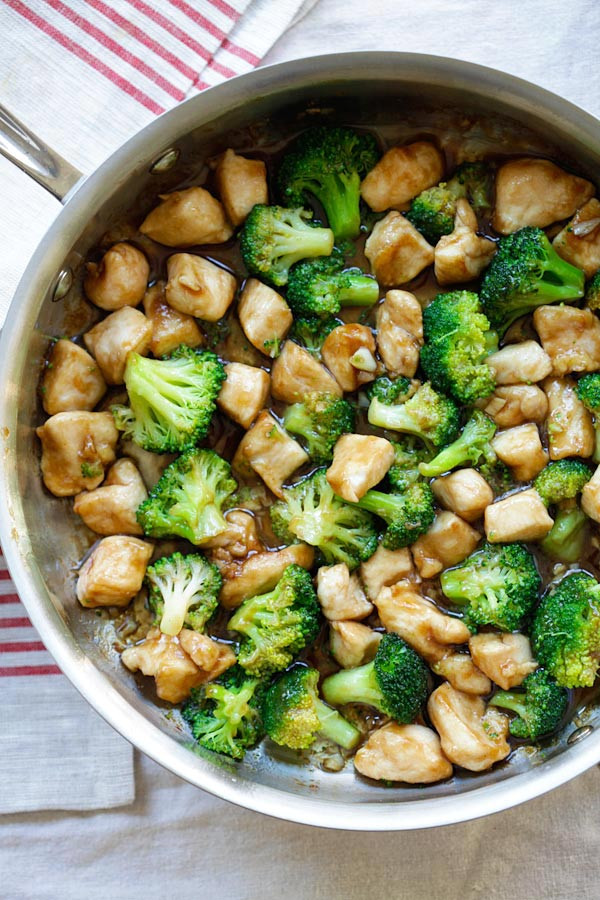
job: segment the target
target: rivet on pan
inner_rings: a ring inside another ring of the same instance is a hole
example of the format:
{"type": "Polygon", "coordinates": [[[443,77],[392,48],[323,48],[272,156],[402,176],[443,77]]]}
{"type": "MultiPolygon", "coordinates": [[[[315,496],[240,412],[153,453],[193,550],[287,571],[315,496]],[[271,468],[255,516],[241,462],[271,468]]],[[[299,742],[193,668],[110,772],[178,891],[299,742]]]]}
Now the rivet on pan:
{"type": "Polygon", "coordinates": [[[176,148],[170,148],[170,149],[161,154],[150,166],[150,172],[154,174],[158,174],[169,171],[176,163],[180,155],[180,150],[176,148]]]}
{"type": "Polygon", "coordinates": [[[584,739],[590,735],[593,731],[593,727],[589,725],[579,728],[570,734],[567,740],[567,744],[572,745],[584,739]]]}
{"type": "Polygon", "coordinates": [[[61,271],[57,278],[52,297],[52,302],[57,302],[63,299],[72,287],[73,283],[73,272],[69,267],[61,271]]]}

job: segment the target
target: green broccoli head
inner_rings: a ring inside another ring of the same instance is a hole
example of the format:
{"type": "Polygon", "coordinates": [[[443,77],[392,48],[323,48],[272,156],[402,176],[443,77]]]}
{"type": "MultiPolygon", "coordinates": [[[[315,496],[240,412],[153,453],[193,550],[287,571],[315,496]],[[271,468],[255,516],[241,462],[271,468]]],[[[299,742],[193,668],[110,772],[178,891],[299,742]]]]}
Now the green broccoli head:
{"type": "Polygon", "coordinates": [[[585,485],[591,478],[592,472],[585,462],[579,459],[563,459],[549,462],[536,477],[533,484],[545,505],[547,506],[575,498],[582,490],[585,485]]]}
{"type": "Polygon", "coordinates": [[[249,677],[241,666],[235,665],[214,681],[192,690],[189,700],[182,707],[182,716],[189,725],[195,740],[206,749],[238,759],[243,758],[246,750],[256,745],[264,735],[260,710],[264,693],[264,686],[258,679],[249,677]]]}
{"type": "Polygon", "coordinates": [[[537,660],[556,680],[559,685],[571,688],[593,686],[600,658],[600,586],[592,576],[580,570],[568,575],[546,593],[535,613],[531,630],[532,647],[537,660]]]}
{"type": "Polygon", "coordinates": [[[600,270],[595,273],[586,285],[585,294],[585,300],[588,307],[596,312],[600,307],[600,270]]]}
{"type": "Polygon", "coordinates": [[[375,396],[370,403],[368,411],[368,420],[370,424],[381,428],[415,435],[430,445],[438,447],[451,442],[456,438],[460,425],[460,415],[459,408],[453,400],[437,391],[427,382],[419,387],[415,393],[405,402],[400,404],[392,404],[384,403],[375,396]]]}
{"type": "Polygon", "coordinates": [[[600,413],[600,373],[596,372],[587,374],[580,378],[577,384],[577,396],[590,412],[596,414],[600,413]]]}
{"type": "Polygon", "coordinates": [[[490,445],[492,439],[496,431],[496,425],[486,414],[476,409],[472,413],[461,434],[455,441],[443,449],[430,461],[419,464],[419,473],[425,477],[436,477],[466,463],[477,464],[481,458],[488,459],[494,452],[490,445]]]}
{"type": "Polygon", "coordinates": [[[484,359],[497,348],[497,336],[490,329],[490,323],[482,311],[477,294],[467,291],[456,291],[436,296],[423,312],[424,345],[421,351],[421,365],[434,388],[449,394],[460,402],[472,404],[476,399],[487,397],[495,389],[495,376],[484,359]]]}
{"type": "Polygon", "coordinates": [[[342,717],[340,713],[320,701],[317,688],[320,673],[315,669],[297,664],[282,674],[271,686],[266,693],[262,709],[264,726],[269,737],[278,744],[295,749],[306,749],[314,742],[316,735],[320,734],[337,743],[346,749],[353,749],[360,738],[360,731],[342,717]]]}
{"type": "Polygon", "coordinates": [[[286,151],[281,162],[278,177],[279,192],[285,203],[294,206],[302,206],[309,195],[314,196],[324,208],[329,225],[337,239],[351,239],[358,235],[360,228],[360,181],[377,162],[380,156],[376,140],[371,134],[358,132],[346,127],[317,126],[300,134],[286,151]]]}
{"type": "Polygon", "coordinates": [[[149,593],[149,605],[160,620],[160,629],[164,634],[177,635],[185,625],[197,631],[202,631],[218,605],[218,596],[222,583],[222,577],[217,567],[208,561],[200,554],[191,554],[183,555],[177,552],[167,557],[162,557],[147,568],[145,580],[149,593]]]}
{"type": "Polygon", "coordinates": [[[453,231],[457,200],[466,197],[477,215],[491,206],[491,194],[492,174],[490,168],[484,163],[465,163],[458,167],[451,179],[421,192],[412,202],[406,217],[423,235],[430,244],[435,245],[443,235],[449,234],[453,231]]]}
{"type": "Polygon", "coordinates": [[[334,251],[331,256],[305,260],[296,264],[290,271],[287,292],[287,302],[296,317],[313,317],[328,319],[337,315],[342,306],[372,306],[379,299],[379,285],[375,279],[356,268],[345,268],[344,258],[341,253],[334,251]]]}
{"type": "Polygon", "coordinates": [[[435,517],[435,503],[433,493],[429,485],[423,482],[418,482],[409,486],[404,492],[396,494],[388,494],[371,489],[354,505],[377,515],[388,524],[382,540],[383,546],[391,551],[412,545],[417,539],[429,529],[435,517]]]}
{"type": "Polygon", "coordinates": [[[343,324],[342,320],[334,317],[323,318],[316,317],[301,317],[295,318],[289,333],[287,336],[305,348],[310,353],[314,356],[320,358],[322,345],[329,334],[337,327],[343,324]]]}
{"type": "Polygon", "coordinates": [[[319,465],[327,463],[333,458],[334,444],[343,433],[353,433],[355,425],[355,408],[347,401],[328,393],[313,392],[306,395],[303,400],[288,407],[284,415],[283,423],[286,430],[303,438],[307,446],[307,451],[312,461],[319,465]]]}
{"type": "Polygon", "coordinates": [[[167,467],[147,498],[138,508],[136,515],[145,535],[158,538],[178,536],[186,539],[199,546],[228,528],[222,511],[227,499],[236,489],[237,485],[231,474],[231,466],[215,452],[207,449],[192,449],[182,454],[167,467]]]}
{"type": "Polygon", "coordinates": [[[517,716],[513,718],[509,727],[510,733],[517,738],[536,740],[555,731],[559,726],[567,710],[569,699],[569,694],[567,689],[558,685],[549,673],[541,667],[527,676],[522,683],[523,691],[501,691],[496,693],[490,701],[492,705],[501,707],[515,712],[517,716]]]}
{"type": "Polygon", "coordinates": [[[250,273],[276,286],[282,286],[287,283],[291,266],[301,260],[311,257],[327,256],[332,252],[334,239],[332,230],[317,226],[311,219],[311,213],[301,209],[289,209],[277,206],[258,204],[253,207],[246,220],[240,233],[240,251],[246,267],[250,273]]]}
{"type": "Polygon", "coordinates": [[[411,435],[407,435],[392,443],[394,450],[394,461],[387,474],[388,481],[397,492],[405,491],[422,477],[418,467],[420,463],[428,462],[431,458],[433,452],[419,439],[411,435]]]}
{"type": "Polygon", "coordinates": [[[371,557],[377,548],[377,533],[372,516],[367,512],[345,502],[336,496],[326,478],[326,468],[320,468],[300,482],[283,490],[284,498],[269,507],[274,534],[288,544],[301,541],[318,548],[326,564],[346,563],[350,569],[354,569],[363,561],[371,557]]]}
{"type": "Polygon", "coordinates": [[[574,563],[581,559],[585,551],[588,533],[587,525],[588,521],[587,517],[577,505],[569,508],[560,509],[555,513],[553,527],[539,544],[540,550],[550,558],[566,563],[574,563]]]}
{"type": "Polygon", "coordinates": [[[528,226],[499,240],[497,253],[493,258],[484,276],[481,287],[481,299],[484,311],[493,328],[502,334],[515,320],[542,305],[578,299],[584,295],[584,275],[582,271],[564,260],[557,254],[542,229],[528,226]]]}
{"type": "Polygon", "coordinates": [[[309,573],[300,566],[293,564],[288,566],[274,589],[265,594],[247,598],[230,619],[227,626],[229,630],[237,632],[242,635],[238,656],[239,663],[248,673],[256,677],[264,677],[287,667],[304,647],[315,639],[319,630],[319,606],[309,573]]]}
{"type": "Polygon", "coordinates": [[[366,393],[369,400],[376,398],[383,403],[389,405],[403,402],[408,399],[414,392],[411,380],[403,375],[393,379],[387,376],[379,376],[370,383],[366,389],[366,393]]]}
{"type": "Polygon", "coordinates": [[[216,399],[225,378],[225,370],[215,354],[206,350],[196,350],[182,344],[167,358],[160,360],[146,358],[133,351],[128,355],[124,378],[129,398],[129,407],[114,405],[112,410],[116,426],[124,432],[124,438],[132,440],[144,449],[159,453],[177,453],[194,446],[207,434],[216,405],[216,399]]]}
{"type": "Polygon", "coordinates": [[[537,600],[541,580],[532,555],[523,545],[517,543],[491,544],[486,542],[459,565],[443,572],[440,577],[442,590],[445,596],[464,609],[465,622],[472,629],[482,625],[493,625],[506,632],[519,629],[537,600]]]}
{"type": "Polygon", "coordinates": [[[343,670],[325,679],[322,686],[323,697],[329,703],[336,706],[352,703],[362,703],[372,706],[401,723],[410,723],[415,719],[427,697],[428,689],[428,669],[419,655],[397,634],[387,633],[382,638],[373,661],[360,667],[343,670]]]}

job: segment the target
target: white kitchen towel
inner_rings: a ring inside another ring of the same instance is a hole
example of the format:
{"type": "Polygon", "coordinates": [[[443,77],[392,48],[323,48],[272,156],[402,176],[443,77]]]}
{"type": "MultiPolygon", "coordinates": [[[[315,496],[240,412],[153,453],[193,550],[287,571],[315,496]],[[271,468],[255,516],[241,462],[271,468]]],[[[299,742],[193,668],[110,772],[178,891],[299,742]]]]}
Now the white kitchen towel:
{"type": "MultiPolygon", "coordinates": [[[[0,0],[1,63],[0,102],[28,127],[84,173],[89,173],[115,148],[154,117],[196,92],[254,67],[303,6],[302,0],[70,0],[0,0]]],[[[50,657],[28,619],[0,554],[0,807],[1,813],[47,809],[88,810],[129,804],[135,796],[132,747],[101,720],[69,684],[50,657]]],[[[0,194],[4,211],[0,225],[0,328],[4,320],[16,284],[41,235],[60,209],[60,204],[3,158],[0,163],[0,194]]]]}

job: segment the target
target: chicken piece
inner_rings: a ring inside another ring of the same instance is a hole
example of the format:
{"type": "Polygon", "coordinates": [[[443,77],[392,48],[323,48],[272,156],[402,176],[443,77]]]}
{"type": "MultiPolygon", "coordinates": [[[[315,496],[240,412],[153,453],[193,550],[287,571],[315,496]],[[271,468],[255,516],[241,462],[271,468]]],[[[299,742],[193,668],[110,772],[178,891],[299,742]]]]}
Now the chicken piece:
{"type": "Polygon", "coordinates": [[[367,596],[371,601],[375,601],[380,591],[383,587],[392,585],[413,575],[414,569],[410,551],[406,548],[395,550],[388,550],[381,543],[374,554],[360,566],[360,574],[367,596]]]}
{"type": "Polygon", "coordinates": [[[360,666],[371,661],[375,655],[383,634],[375,631],[363,624],[353,621],[335,621],[330,623],[330,636],[329,645],[332,656],[342,668],[352,668],[360,666]]]}
{"type": "Polygon", "coordinates": [[[88,298],[98,307],[111,311],[127,306],[135,307],[141,302],[145,293],[150,272],[150,268],[146,256],[138,249],[129,243],[117,243],[106,252],[99,264],[88,262],[83,283],[84,290],[88,298]]]}
{"type": "Polygon", "coordinates": [[[496,176],[496,200],[492,223],[494,229],[501,234],[509,234],[525,226],[537,226],[542,228],[573,215],[577,209],[596,192],[591,182],[568,173],[548,160],[527,157],[510,160],[500,167],[496,176]]]}
{"type": "Polygon", "coordinates": [[[375,379],[377,372],[377,363],[374,355],[376,350],[375,339],[369,327],[355,323],[340,325],[333,329],[324,341],[321,350],[322,360],[332,373],[344,392],[353,392],[363,385],[375,379]],[[359,354],[362,358],[358,367],[352,361],[355,354],[359,354]]]}
{"type": "Polygon", "coordinates": [[[167,302],[165,296],[165,282],[159,282],[148,289],[145,294],[143,302],[145,314],[152,326],[152,332],[150,346],[150,351],[155,358],[160,358],[173,352],[179,345],[184,344],[194,348],[203,345],[204,337],[193,317],[172,308],[167,302]]]}
{"type": "Polygon", "coordinates": [[[440,737],[442,750],[450,761],[471,771],[484,771],[510,754],[510,746],[507,741],[509,721],[508,717],[491,706],[486,709],[486,703],[480,698],[458,691],[447,682],[439,687],[430,695],[427,706],[429,716],[440,737]]]}
{"type": "Polygon", "coordinates": [[[224,513],[227,524],[226,530],[211,538],[203,544],[203,549],[212,549],[211,560],[217,564],[226,577],[227,572],[226,566],[236,560],[243,559],[251,553],[262,552],[265,548],[258,535],[255,517],[245,510],[234,509],[224,513]]]}
{"type": "Polygon", "coordinates": [[[44,373],[40,389],[44,409],[48,415],[69,411],[83,410],[90,411],[95,407],[106,391],[106,384],[98,365],[86,350],[67,339],[58,339],[52,347],[44,373]]]}
{"type": "Polygon", "coordinates": [[[492,689],[492,684],[489,678],[477,667],[468,653],[451,651],[445,655],[438,661],[432,664],[432,672],[445,679],[457,690],[465,693],[479,696],[489,694],[492,689]]]}
{"type": "Polygon", "coordinates": [[[493,502],[494,494],[490,486],[476,470],[470,468],[457,470],[447,475],[435,479],[431,484],[434,495],[441,505],[470,523],[481,517],[486,507],[493,502]]]}
{"type": "Polygon", "coordinates": [[[595,433],[592,416],[576,395],[576,382],[570,378],[550,377],[542,385],[547,396],[549,410],[546,425],[548,436],[550,460],[555,460],[571,456],[587,458],[594,452],[595,442],[595,433]]]}
{"type": "Polygon", "coordinates": [[[228,241],[234,231],[227,220],[222,204],[202,187],[196,186],[160,196],[161,203],[148,214],[140,226],[139,231],[157,242],[170,247],[187,247],[203,244],[216,244],[228,241]]]}
{"type": "Polygon", "coordinates": [[[490,416],[499,428],[509,428],[529,422],[541,423],[545,420],[548,410],[548,401],[544,392],[537,385],[523,384],[517,384],[498,387],[492,395],[483,402],[483,408],[486,414],[490,416]]]}
{"type": "Polygon", "coordinates": [[[534,671],[538,665],[533,656],[529,639],[523,634],[511,634],[483,633],[472,636],[469,640],[469,647],[472,657],[479,669],[504,690],[508,690],[521,684],[527,675],[534,671]]]}
{"type": "Polygon", "coordinates": [[[381,481],[394,461],[394,449],[392,444],[385,439],[370,435],[346,434],[341,436],[335,444],[333,460],[326,474],[327,480],[336,494],[349,502],[357,502],[373,487],[381,481]]]}
{"type": "Polygon", "coordinates": [[[159,454],[145,450],[132,441],[126,441],[121,444],[121,450],[124,456],[129,457],[134,460],[148,491],[158,482],[165,469],[176,457],[176,454],[159,454]]]}
{"type": "Polygon", "coordinates": [[[98,542],[80,569],[76,587],[76,596],[83,607],[90,608],[105,606],[125,607],[141,589],[147,566],[154,549],[152,544],[127,535],[114,535],[104,538],[98,542]]]}
{"type": "Polygon", "coordinates": [[[198,668],[202,679],[200,683],[205,683],[215,679],[236,663],[236,655],[231,647],[208,636],[190,629],[183,628],[177,636],[181,646],[198,668]]]}
{"type": "Polygon", "coordinates": [[[215,172],[217,190],[224,206],[229,220],[236,226],[242,224],[255,204],[268,204],[268,194],[266,164],[261,160],[251,159],[236,154],[234,150],[228,148],[218,159],[215,172]]]}
{"type": "Polygon", "coordinates": [[[536,341],[528,340],[520,343],[507,345],[500,350],[488,356],[485,361],[492,370],[498,385],[511,385],[523,383],[533,383],[541,381],[552,372],[552,361],[546,352],[536,341]]]}
{"type": "Polygon", "coordinates": [[[600,268],[600,202],[594,197],[584,204],[576,213],[573,219],[556,236],[553,241],[553,247],[561,257],[571,264],[584,271],[586,278],[591,278],[600,268]]]}
{"type": "Polygon", "coordinates": [[[265,407],[270,390],[270,375],[262,369],[240,363],[233,362],[225,365],[226,379],[221,388],[217,401],[221,410],[244,428],[248,429],[262,408],[265,407]]]}
{"type": "Polygon", "coordinates": [[[376,309],[376,320],[377,347],[386,369],[391,377],[402,375],[410,378],[414,377],[419,363],[420,349],[423,343],[422,308],[415,296],[409,292],[398,290],[387,291],[384,301],[376,309]]]}
{"type": "Polygon", "coordinates": [[[356,753],[354,759],[354,766],[360,774],[371,779],[414,784],[423,784],[441,781],[451,777],[453,770],[452,764],[443,754],[439,737],[432,729],[417,724],[401,725],[391,722],[371,733],[367,741],[356,753]]]}
{"type": "Polygon", "coordinates": [[[289,436],[276,420],[267,410],[263,410],[239,443],[233,462],[233,467],[243,473],[249,467],[257,473],[276,496],[283,497],[282,485],[294,471],[309,460],[309,456],[295,440],[289,436]]]}
{"type": "Polygon", "coordinates": [[[212,322],[217,321],[223,317],[233,300],[237,289],[237,281],[233,274],[224,268],[202,257],[186,253],[178,253],[171,255],[167,261],[168,279],[166,289],[166,298],[169,305],[180,312],[212,322]]]}
{"type": "Polygon", "coordinates": [[[423,535],[412,545],[411,549],[416,567],[422,578],[431,578],[440,573],[443,569],[456,564],[464,559],[474,550],[481,539],[480,533],[473,528],[460,517],[449,511],[441,511],[437,516],[427,532],[423,535]]]}
{"type": "Polygon", "coordinates": [[[116,311],[100,321],[83,336],[86,346],[94,356],[107,383],[115,385],[123,384],[127,358],[132,351],[144,356],[150,351],[153,329],[151,321],[140,311],[131,307],[125,307],[116,311]]]}
{"type": "Polygon", "coordinates": [[[119,435],[110,412],[69,411],[56,414],[35,430],[42,443],[41,471],[45,485],[54,496],[73,496],[83,490],[92,490],[100,485],[104,478],[104,468],[116,459],[115,451],[119,435]]]}
{"type": "Polygon", "coordinates": [[[495,242],[477,234],[478,224],[476,216],[466,199],[462,198],[457,201],[453,232],[442,236],[435,247],[434,269],[436,279],[440,285],[468,282],[478,277],[491,260],[497,249],[495,242]]]}
{"type": "Polygon", "coordinates": [[[115,462],[109,471],[103,484],[95,489],[78,494],[75,498],[73,509],[83,520],[86,526],[96,533],[103,535],[127,534],[134,535],[142,535],[143,531],[136,518],[136,512],[139,506],[147,496],[147,491],[140,473],[131,459],[121,458],[115,462]]]}
{"type": "Polygon", "coordinates": [[[317,595],[324,615],[330,621],[353,620],[360,620],[366,618],[373,610],[373,606],[367,599],[356,574],[350,575],[348,567],[344,562],[333,566],[323,566],[318,569],[317,576],[317,595]]]}
{"type": "Polygon", "coordinates": [[[514,477],[518,481],[531,481],[548,462],[548,455],[542,446],[538,426],[534,423],[528,423],[504,431],[494,437],[491,442],[493,449],[502,462],[509,466],[514,477]]]}
{"type": "Polygon", "coordinates": [[[459,619],[442,613],[432,602],[421,595],[414,583],[406,580],[381,589],[375,601],[380,620],[386,630],[398,634],[430,663],[438,662],[449,653],[449,645],[466,643],[471,633],[465,624],[459,619]]]}
{"type": "Polygon", "coordinates": [[[245,335],[252,345],[262,353],[272,358],[278,357],[280,343],[291,327],[293,320],[292,312],[283,297],[272,288],[256,279],[250,278],[246,282],[238,302],[238,317],[245,335]]]}
{"type": "Polygon", "coordinates": [[[443,156],[434,144],[424,141],[419,141],[402,147],[394,147],[387,151],[375,166],[366,176],[361,185],[361,194],[363,199],[374,211],[379,212],[391,208],[402,209],[423,190],[437,184],[442,178],[444,170],[443,156]]]}
{"type": "Polygon", "coordinates": [[[596,522],[600,523],[600,465],[595,471],[592,477],[583,488],[581,496],[581,507],[587,516],[588,516],[596,522]]]}
{"type": "Polygon", "coordinates": [[[221,605],[227,609],[233,609],[239,606],[244,599],[270,591],[274,588],[288,565],[295,564],[308,569],[312,566],[314,558],[314,549],[306,544],[295,544],[276,551],[268,551],[250,556],[233,569],[222,570],[224,581],[219,598],[221,605]]]}
{"type": "Polygon", "coordinates": [[[376,223],[366,242],[364,252],[371,265],[371,270],[382,287],[395,287],[409,282],[434,261],[434,249],[411,223],[399,212],[391,211],[381,220],[376,223]]]}
{"type": "Polygon", "coordinates": [[[534,541],[542,539],[551,529],[554,523],[538,493],[532,488],[511,495],[488,506],[485,511],[484,518],[484,524],[487,540],[492,543],[497,543],[517,541],[534,541]]]}
{"type": "Polygon", "coordinates": [[[561,376],[573,372],[593,372],[600,369],[600,321],[590,309],[581,309],[570,306],[556,306],[548,305],[539,307],[534,312],[533,321],[544,348],[552,363],[552,374],[561,376]]]}
{"type": "Polygon", "coordinates": [[[271,391],[274,398],[289,404],[301,401],[307,393],[314,392],[330,393],[338,397],[342,396],[342,390],[334,378],[310,353],[290,340],[286,341],[280,354],[274,363],[271,372],[271,391]]]}

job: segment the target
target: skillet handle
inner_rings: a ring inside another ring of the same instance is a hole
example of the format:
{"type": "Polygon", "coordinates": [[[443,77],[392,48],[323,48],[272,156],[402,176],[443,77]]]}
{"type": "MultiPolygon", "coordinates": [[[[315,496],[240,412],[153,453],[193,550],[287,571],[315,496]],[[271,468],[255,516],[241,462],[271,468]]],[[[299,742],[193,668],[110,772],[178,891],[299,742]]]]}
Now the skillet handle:
{"type": "Polygon", "coordinates": [[[61,201],[82,178],[82,174],[36,136],[7,110],[0,104],[0,153],[31,177],[61,201]]]}

